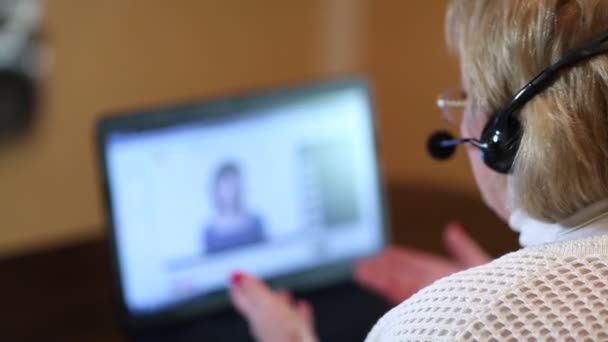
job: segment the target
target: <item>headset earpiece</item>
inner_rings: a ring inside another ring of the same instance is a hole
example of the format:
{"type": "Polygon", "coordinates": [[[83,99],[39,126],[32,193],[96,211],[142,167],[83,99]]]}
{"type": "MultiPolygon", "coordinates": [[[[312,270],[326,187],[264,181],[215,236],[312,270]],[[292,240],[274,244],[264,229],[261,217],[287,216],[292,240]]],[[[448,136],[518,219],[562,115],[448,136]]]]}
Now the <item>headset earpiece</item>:
{"type": "Polygon", "coordinates": [[[519,120],[516,115],[498,112],[492,116],[483,129],[480,140],[484,143],[485,147],[481,151],[483,160],[486,165],[493,170],[500,173],[506,174],[510,172],[520,144],[522,135],[522,128],[519,120]]]}

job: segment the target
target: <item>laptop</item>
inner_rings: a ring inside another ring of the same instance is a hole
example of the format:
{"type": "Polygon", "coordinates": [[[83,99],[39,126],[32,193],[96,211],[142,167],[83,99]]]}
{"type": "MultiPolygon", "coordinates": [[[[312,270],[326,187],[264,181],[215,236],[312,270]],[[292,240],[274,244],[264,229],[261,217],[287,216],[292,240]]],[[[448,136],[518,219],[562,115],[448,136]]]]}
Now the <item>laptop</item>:
{"type": "MultiPolygon", "coordinates": [[[[248,335],[244,322],[231,310],[227,291],[230,275],[235,271],[249,272],[262,278],[274,287],[287,289],[310,297],[314,304],[347,316],[357,300],[345,297],[342,303],[327,303],[338,296],[330,290],[340,288],[340,295],[361,289],[345,289],[352,277],[352,267],[355,260],[378,253],[387,243],[388,235],[382,185],[377,153],[375,127],[368,83],[362,78],[344,78],[195,102],[119,112],[103,118],[97,124],[96,131],[111,250],[119,305],[120,320],[127,331],[134,336],[169,336],[168,340],[178,340],[173,333],[177,331],[197,339],[223,336],[222,340],[240,340],[248,335]]],[[[372,315],[364,325],[366,330],[385,309],[364,308],[360,311],[372,315]]],[[[355,316],[343,329],[351,329],[355,316]]],[[[341,332],[333,331],[335,341],[341,332]]],[[[328,313],[316,312],[322,317],[328,313]]]]}

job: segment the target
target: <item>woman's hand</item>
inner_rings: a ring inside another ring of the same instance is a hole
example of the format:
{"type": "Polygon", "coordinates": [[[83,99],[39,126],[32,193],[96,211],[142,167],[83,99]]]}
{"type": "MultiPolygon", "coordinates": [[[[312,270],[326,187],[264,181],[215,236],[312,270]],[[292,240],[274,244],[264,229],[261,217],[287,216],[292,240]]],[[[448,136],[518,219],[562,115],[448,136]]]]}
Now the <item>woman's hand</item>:
{"type": "Polygon", "coordinates": [[[300,300],[294,301],[289,293],[285,291],[274,291],[262,282],[253,276],[241,273],[234,273],[231,280],[230,297],[235,307],[246,319],[253,335],[257,341],[266,342],[287,342],[316,341],[312,308],[308,302],[300,300]]]}
{"type": "Polygon", "coordinates": [[[451,223],[445,227],[443,235],[444,244],[451,256],[450,259],[403,247],[390,247],[374,257],[360,261],[356,267],[355,278],[361,285],[375,291],[394,304],[399,304],[422,288],[443,277],[459,271],[486,263],[491,259],[473,239],[466,233],[461,225],[456,223],[451,223]]]}

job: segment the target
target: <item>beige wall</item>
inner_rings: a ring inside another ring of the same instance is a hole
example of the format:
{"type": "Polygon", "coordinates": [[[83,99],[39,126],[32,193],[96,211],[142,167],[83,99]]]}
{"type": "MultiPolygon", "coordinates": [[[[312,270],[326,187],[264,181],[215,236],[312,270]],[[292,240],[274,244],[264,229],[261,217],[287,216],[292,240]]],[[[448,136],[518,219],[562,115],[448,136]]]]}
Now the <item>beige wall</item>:
{"type": "Polygon", "coordinates": [[[443,126],[434,107],[435,93],[444,86],[457,82],[456,64],[444,54],[442,24],[445,1],[353,0],[215,0],[53,0],[47,2],[45,36],[54,52],[54,65],[43,83],[44,105],[35,129],[22,140],[0,146],[0,256],[101,235],[103,220],[91,133],[95,118],[110,110],[191,99],[320,76],[360,71],[369,73],[377,87],[377,102],[380,115],[382,154],[389,182],[425,184],[470,192],[474,189],[462,155],[455,163],[439,165],[426,158],[424,143],[428,131],[443,126]]]}
{"type": "Polygon", "coordinates": [[[427,156],[425,144],[429,133],[437,129],[449,129],[436,107],[437,94],[446,88],[460,83],[457,60],[447,52],[444,36],[444,18],[447,0],[417,0],[411,1],[389,0],[372,0],[373,5],[370,12],[370,29],[368,49],[370,54],[370,72],[375,82],[376,90],[376,103],[380,116],[382,130],[383,158],[386,163],[386,171],[391,181],[421,184],[440,189],[450,189],[477,194],[464,152],[457,153],[456,157],[448,162],[438,163],[427,156]]]}

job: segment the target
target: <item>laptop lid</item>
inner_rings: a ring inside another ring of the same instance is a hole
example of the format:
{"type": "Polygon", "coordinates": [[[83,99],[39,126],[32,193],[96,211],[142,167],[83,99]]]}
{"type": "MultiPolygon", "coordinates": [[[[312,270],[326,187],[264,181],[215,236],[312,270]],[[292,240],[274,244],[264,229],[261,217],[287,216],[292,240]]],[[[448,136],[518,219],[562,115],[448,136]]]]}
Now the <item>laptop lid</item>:
{"type": "Polygon", "coordinates": [[[351,78],[323,82],[193,103],[124,112],[101,119],[96,128],[111,247],[123,322],[132,330],[174,321],[225,307],[228,303],[226,291],[230,274],[238,270],[256,274],[274,285],[297,290],[318,288],[350,278],[353,260],[378,252],[386,244],[387,236],[373,115],[368,86],[364,80],[351,78]]]}

